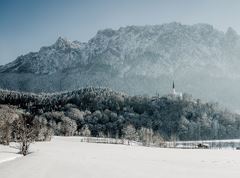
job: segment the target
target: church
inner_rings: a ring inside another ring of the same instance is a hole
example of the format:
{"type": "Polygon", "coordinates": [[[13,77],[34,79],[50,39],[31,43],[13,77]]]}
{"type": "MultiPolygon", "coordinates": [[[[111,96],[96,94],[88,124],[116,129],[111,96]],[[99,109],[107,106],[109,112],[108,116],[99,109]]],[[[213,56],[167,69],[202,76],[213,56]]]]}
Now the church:
{"type": "Polygon", "coordinates": [[[172,95],[175,97],[180,97],[178,98],[182,99],[182,93],[180,92],[176,92],[175,87],[174,81],[173,80],[172,91],[172,95]]]}

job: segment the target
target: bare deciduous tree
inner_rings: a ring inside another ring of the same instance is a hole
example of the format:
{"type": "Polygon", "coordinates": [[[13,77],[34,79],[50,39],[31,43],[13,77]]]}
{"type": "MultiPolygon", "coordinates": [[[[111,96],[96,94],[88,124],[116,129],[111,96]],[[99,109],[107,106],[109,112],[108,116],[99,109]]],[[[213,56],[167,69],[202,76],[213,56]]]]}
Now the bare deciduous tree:
{"type": "Polygon", "coordinates": [[[153,130],[148,128],[142,127],[139,131],[140,139],[143,143],[143,145],[148,146],[150,146],[151,143],[153,143],[153,130]]]}
{"type": "Polygon", "coordinates": [[[86,124],[80,131],[79,134],[82,136],[86,136],[87,137],[91,136],[91,132],[86,124]]]}
{"type": "Polygon", "coordinates": [[[7,145],[9,145],[9,143],[11,139],[12,127],[12,123],[13,123],[15,119],[18,119],[18,115],[15,110],[7,106],[1,105],[0,108],[0,143],[7,145]]]}
{"type": "Polygon", "coordinates": [[[19,146],[20,154],[26,155],[29,153],[29,149],[30,145],[34,140],[35,142],[36,136],[37,138],[35,131],[36,133],[36,129],[34,127],[32,122],[33,120],[32,116],[29,114],[23,114],[21,115],[20,115],[19,119],[15,120],[15,122],[13,125],[15,132],[16,141],[19,142],[19,146]]]}
{"type": "MultiPolygon", "coordinates": [[[[128,139],[129,140],[133,140],[137,141],[139,138],[139,136],[134,126],[130,124],[128,125],[122,129],[123,135],[124,133],[124,138],[128,139]]],[[[128,144],[130,144],[129,142],[128,144]]]]}

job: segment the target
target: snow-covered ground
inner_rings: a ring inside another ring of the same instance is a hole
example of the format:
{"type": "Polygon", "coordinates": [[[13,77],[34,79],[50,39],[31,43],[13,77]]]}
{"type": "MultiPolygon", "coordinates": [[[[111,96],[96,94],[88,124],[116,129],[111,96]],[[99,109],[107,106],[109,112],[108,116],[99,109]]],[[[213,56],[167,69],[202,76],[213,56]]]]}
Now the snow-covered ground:
{"type": "MultiPolygon", "coordinates": [[[[86,143],[80,142],[80,138],[62,137],[56,137],[50,142],[35,143],[32,147],[33,153],[28,156],[5,162],[0,164],[0,178],[80,178],[139,178],[157,178],[161,177],[168,178],[215,178],[213,177],[224,178],[228,177],[235,178],[239,178],[240,174],[240,151],[234,150],[180,149],[153,148],[138,146],[134,146],[107,144],[86,143]]],[[[5,153],[0,146],[0,156],[5,153]]]]}
{"type": "Polygon", "coordinates": [[[6,161],[10,161],[15,159],[19,157],[21,157],[21,155],[16,153],[18,153],[18,150],[12,147],[1,145],[0,146],[0,164],[6,162],[6,161]]]}

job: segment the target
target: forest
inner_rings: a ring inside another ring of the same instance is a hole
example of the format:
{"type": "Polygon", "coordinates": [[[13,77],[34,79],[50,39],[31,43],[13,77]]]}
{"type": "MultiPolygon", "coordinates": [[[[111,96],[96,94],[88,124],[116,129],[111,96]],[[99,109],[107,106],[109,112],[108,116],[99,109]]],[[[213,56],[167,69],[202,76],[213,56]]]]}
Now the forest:
{"type": "Polygon", "coordinates": [[[106,88],[95,88],[89,87],[70,92],[66,92],[50,94],[39,94],[0,90],[0,143],[7,144],[11,141],[17,140],[21,134],[21,129],[26,131],[26,140],[31,139],[41,141],[50,140],[52,135],[71,136],[83,136],[104,137],[126,139],[138,141],[146,144],[150,142],[157,143],[165,141],[186,140],[230,139],[239,138],[240,134],[240,115],[234,113],[220,106],[216,103],[205,103],[198,99],[194,99],[190,94],[183,94],[182,99],[171,94],[159,97],[160,96],[132,96],[106,88]]]}

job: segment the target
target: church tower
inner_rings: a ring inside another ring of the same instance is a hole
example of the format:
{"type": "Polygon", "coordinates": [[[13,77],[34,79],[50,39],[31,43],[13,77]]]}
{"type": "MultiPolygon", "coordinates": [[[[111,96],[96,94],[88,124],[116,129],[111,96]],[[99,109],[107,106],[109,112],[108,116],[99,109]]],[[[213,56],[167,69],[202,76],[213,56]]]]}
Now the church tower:
{"type": "Polygon", "coordinates": [[[172,91],[172,95],[175,97],[182,99],[182,93],[180,92],[176,92],[175,85],[174,81],[173,80],[172,91]]]}
{"type": "Polygon", "coordinates": [[[172,90],[172,94],[175,95],[176,95],[176,93],[174,81],[173,80],[172,90]]]}

